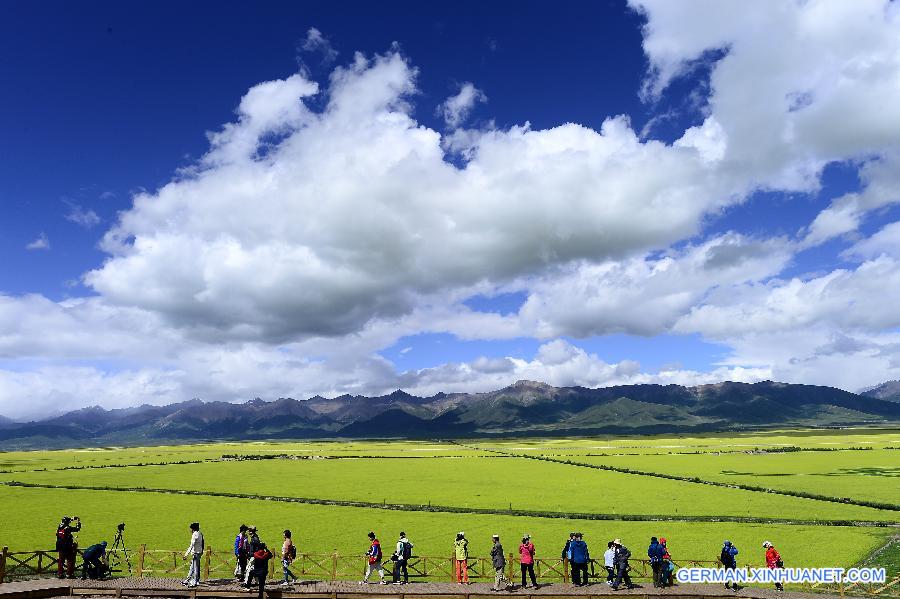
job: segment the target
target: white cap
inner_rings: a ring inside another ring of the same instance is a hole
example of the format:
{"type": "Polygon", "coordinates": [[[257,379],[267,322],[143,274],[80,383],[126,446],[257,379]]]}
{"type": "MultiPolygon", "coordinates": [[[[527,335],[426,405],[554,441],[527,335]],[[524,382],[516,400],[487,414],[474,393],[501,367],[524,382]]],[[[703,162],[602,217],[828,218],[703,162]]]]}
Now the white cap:
{"type": "Polygon", "coordinates": [[[771,547],[772,545],[773,544],[769,541],[763,541],[765,542],[761,545],[764,547],[771,547]]]}
{"type": "Polygon", "coordinates": [[[466,534],[462,531],[461,530],[458,534],[461,536],[463,536],[466,534]]]}

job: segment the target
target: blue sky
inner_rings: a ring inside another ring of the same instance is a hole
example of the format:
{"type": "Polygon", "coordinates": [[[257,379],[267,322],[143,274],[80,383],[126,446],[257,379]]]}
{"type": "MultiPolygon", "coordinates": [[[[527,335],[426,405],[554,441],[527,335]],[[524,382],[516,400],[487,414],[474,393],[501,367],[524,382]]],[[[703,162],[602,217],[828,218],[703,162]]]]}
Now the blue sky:
{"type": "Polygon", "coordinates": [[[765,378],[857,388],[900,376],[900,312],[881,301],[900,283],[896,164],[900,157],[900,84],[886,74],[900,68],[897,6],[872,0],[850,11],[838,1],[726,8],[722,6],[651,1],[482,3],[215,3],[9,2],[0,7],[0,79],[5,83],[0,116],[0,256],[0,414],[31,417],[94,403],[111,406],[179,400],[379,393],[401,386],[414,393],[492,389],[522,378],[591,386],[647,382],[692,384],[765,378]]]}

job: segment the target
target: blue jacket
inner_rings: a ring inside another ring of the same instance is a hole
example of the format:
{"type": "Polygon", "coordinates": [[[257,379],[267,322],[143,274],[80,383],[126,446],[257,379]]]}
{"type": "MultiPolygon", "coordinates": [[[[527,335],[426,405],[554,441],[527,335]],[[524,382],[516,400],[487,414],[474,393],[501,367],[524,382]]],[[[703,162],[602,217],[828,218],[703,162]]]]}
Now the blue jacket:
{"type": "Polygon", "coordinates": [[[571,543],[574,542],[570,539],[566,541],[566,542],[562,552],[561,558],[568,558],[571,562],[571,543]]]}
{"type": "Polygon", "coordinates": [[[650,559],[650,563],[656,563],[661,562],[665,553],[665,550],[661,544],[657,542],[652,542],[649,546],[647,554],[650,559]]]}
{"type": "Polygon", "coordinates": [[[575,563],[587,563],[589,560],[589,552],[587,544],[583,540],[577,539],[570,544],[571,557],[571,561],[575,563]]]}
{"type": "Polygon", "coordinates": [[[106,552],[107,543],[105,541],[100,543],[90,546],[84,550],[82,556],[85,561],[90,561],[100,559],[106,552]]]}
{"type": "Polygon", "coordinates": [[[732,566],[736,565],[736,559],[735,557],[738,553],[738,549],[733,545],[723,546],[720,556],[720,560],[724,566],[732,566]]]}
{"type": "Polygon", "coordinates": [[[234,556],[240,556],[241,554],[242,544],[243,538],[242,534],[238,534],[235,539],[234,544],[234,556]]]}

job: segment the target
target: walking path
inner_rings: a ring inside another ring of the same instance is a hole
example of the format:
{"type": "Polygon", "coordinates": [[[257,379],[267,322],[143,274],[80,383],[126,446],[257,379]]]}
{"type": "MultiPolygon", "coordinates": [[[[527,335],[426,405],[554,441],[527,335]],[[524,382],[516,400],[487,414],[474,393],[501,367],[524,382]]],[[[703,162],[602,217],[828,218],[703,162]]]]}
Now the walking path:
{"type": "MultiPolygon", "coordinates": [[[[544,599],[554,599],[569,596],[603,596],[620,595],[639,596],[645,599],[667,596],[717,598],[733,597],[759,599],[833,599],[836,595],[789,592],[780,593],[770,589],[748,587],[736,592],[728,591],[717,585],[684,585],[658,590],[647,584],[630,590],[613,591],[604,583],[598,583],[585,587],[575,587],[571,584],[557,583],[544,584],[537,589],[520,589],[517,584],[511,591],[495,593],[490,591],[490,583],[476,583],[462,585],[446,582],[414,582],[407,585],[360,584],[346,581],[331,582],[309,581],[282,588],[277,582],[267,584],[266,595],[274,599],[296,597],[304,599],[362,599],[375,595],[394,595],[401,599],[408,595],[415,595],[417,599],[480,599],[508,595],[524,598],[535,596],[544,599]]],[[[77,596],[84,597],[183,597],[191,599],[199,597],[239,598],[256,596],[256,589],[248,590],[230,580],[212,580],[204,582],[195,588],[187,588],[174,578],[118,578],[106,581],[57,580],[38,580],[0,584],[0,599],[30,599],[77,596]]]]}

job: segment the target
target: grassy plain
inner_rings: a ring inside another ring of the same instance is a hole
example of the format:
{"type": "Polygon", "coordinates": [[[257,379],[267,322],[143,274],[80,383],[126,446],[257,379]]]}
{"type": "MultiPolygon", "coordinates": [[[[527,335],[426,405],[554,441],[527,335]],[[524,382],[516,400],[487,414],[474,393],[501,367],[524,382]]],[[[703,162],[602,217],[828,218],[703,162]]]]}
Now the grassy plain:
{"type": "Polygon", "coordinates": [[[471,556],[488,556],[491,534],[497,532],[513,551],[523,533],[532,534],[540,557],[558,557],[569,530],[583,531],[593,553],[600,557],[606,541],[619,536],[639,557],[651,535],[666,536],[675,559],[715,560],[724,537],[733,541],[742,551],[741,564],[759,564],[762,558],[761,541],[772,538],[790,563],[818,566],[855,563],[884,540],[886,530],[871,528],[668,522],[604,522],[488,515],[400,512],[375,509],[301,505],[252,500],[107,492],[8,488],[0,490],[6,505],[16,505],[16,517],[5,525],[1,541],[15,549],[50,548],[59,511],[76,512],[86,523],[78,539],[82,546],[112,537],[117,522],[126,521],[126,540],[132,548],[143,542],[150,548],[185,550],[189,539],[188,522],[200,521],[210,547],[228,549],[241,522],[257,524],[264,542],[278,542],[283,528],[293,529],[301,552],[322,553],[362,554],[367,546],[366,532],[374,529],[386,543],[395,541],[398,531],[405,530],[415,545],[417,555],[449,556],[456,531],[463,530],[471,541],[471,556]]]}
{"type": "Polygon", "coordinates": [[[838,431],[809,429],[742,433],[710,433],[697,436],[691,434],[625,437],[559,438],[487,440],[472,442],[479,447],[528,454],[564,456],[569,455],[595,455],[695,453],[700,452],[742,452],[754,449],[769,449],[792,446],[808,449],[844,449],[852,447],[868,447],[875,448],[900,447],[900,432],[896,429],[850,428],[838,431]]]}
{"type": "Polygon", "coordinates": [[[664,455],[584,457],[578,461],[645,471],[698,477],[708,480],[814,493],[833,496],[900,504],[900,450],[873,449],[866,451],[848,451],[820,452],[704,454],[696,455],[676,454],[664,455]]]}
{"type": "MultiPolygon", "coordinates": [[[[224,454],[278,454],[333,456],[392,456],[411,457],[483,455],[480,451],[464,448],[449,442],[395,441],[354,441],[266,442],[262,441],[216,442],[188,445],[165,445],[133,448],[101,447],[70,450],[0,452],[0,470],[18,471],[83,465],[87,466],[218,459],[224,454]]],[[[796,430],[744,433],[713,433],[701,435],[669,435],[626,437],[600,436],[593,437],[486,440],[472,441],[479,447],[539,455],[581,455],[654,454],[744,451],[751,449],[793,446],[805,448],[900,447],[900,431],[893,429],[852,428],[839,431],[817,430],[796,430]]]]}
{"type": "Polygon", "coordinates": [[[816,519],[896,520],[900,513],[863,507],[739,490],[598,470],[518,458],[488,456],[482,457],[440,458],[375,458],[304,460],[268,460],[55,471],[5,474],[0,477],[31,483],[103,487],[193,490],[371,502],[423,504],[496,509],[517,509],[618,514],[660,514],[770,517],[816,519]]]}
{"type": "MultiPolygon", "coordinates": [[[[482,449],[496,449],[517,454],[560,457],[627,468],[895,503],[900,451],[883,449],[900,446],[900,432],[853,428],[845,431],[786,431],[771,433],[660,437],[479,440],[461,446],[447,442],[273,442],[213,443],[196,445],[0,453],[0,481],[126,488],[158,488],[407,504],[425,504],[503,510],[510,508],[544,511],[687,516],[749,516],[766,518],[879,520],[896,523],[900,512],[605,471],[488,453],[482,449]],[[300,456],[337,459],[220,461],[224,454],[300,456]],[[750,453],[746,451],[787,447],[840,449],[828,452],[750,453]],[[198,461],[202,463],[141,466],[135,464],[198,461]],[[852,451],[851,447],[874,447],[869,451],[852,451]]],[[[201,521],[210,547],[227,549],[240,522],[257,523],[265,541],[277,541],[283,527],[294,529],[303,552],[356,554],[365,549],[365,532],[374,528],[389,543],[401,528],[410,534],[420,555],[448,555],[454,532],[465,529],[472,542],[473,555],[485,555],[491,532],[500,532],[511,546],[525,531],[534,535],[540,556],[557,556],[568,530],[582,530],[598,555],[604,542],[618,535],[640,556],[650,535],[667,536],[676,559],[714,559],[724,537],[741,546],[742,563],[759,563],[762,540],[774,540],[790,565],[852,565],[883,543],[897,528],[673,521],[593,521],[521,516],[419,512],[285,503],[267,500],[161,494],[138,491],[91,491],[0,486],[4,526],[0,528],[0,543],[17,550],[50,548],[59,515],[78,513],[86,523],[80,538],[82,546],[111,536],[117,522],[127,522],[126,537],[132,548],[143,542],[150,548],[181,549],[187,545],[187,522],[201,521]]]]}

